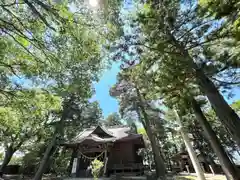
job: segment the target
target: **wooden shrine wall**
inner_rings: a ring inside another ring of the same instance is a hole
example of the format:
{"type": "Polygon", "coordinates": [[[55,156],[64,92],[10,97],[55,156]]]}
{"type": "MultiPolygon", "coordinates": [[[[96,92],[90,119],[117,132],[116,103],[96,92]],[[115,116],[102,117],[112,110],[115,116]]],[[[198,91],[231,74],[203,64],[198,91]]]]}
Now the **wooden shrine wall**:
{"type": "Polygon", "coordinates": [[[112,167],[115,164],[124,164],[133,163],[135,162],[134,147],[133,149],[134,144],[130,141],[128,142],[118,142],[114,143],[114,144],[109,154],[108,167],[112,167]]]}

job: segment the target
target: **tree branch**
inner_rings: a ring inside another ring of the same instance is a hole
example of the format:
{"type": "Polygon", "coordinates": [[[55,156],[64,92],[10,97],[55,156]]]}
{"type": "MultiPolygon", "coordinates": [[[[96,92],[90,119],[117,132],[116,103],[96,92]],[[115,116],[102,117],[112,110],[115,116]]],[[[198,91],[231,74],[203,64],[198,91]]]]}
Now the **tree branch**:
{"type": "Polygon", "coordinates": [[[0,62],[0,66],[6,67],[9,68],[12,73],[16,76],[20,78],[15,71],[14,67],[13,66],[3,62],[0,62]],[[1,66],[1,64],[2,64],[2,65],[1,66]]]}
{"type": "Polygon", "coordinates": [[[8,97],[8,95],[14,96],[16,94],[12,93],[15,91],[9,91],[1,89],[0,88],[0,93],[1,93],[7,97],[8,97]]]}
{"type": "MultiPolygon", "coordinates": [[[[229,36],[219,36],[221,37],[216,37],[208,39],[202,42],[196,43],[193,45],[187,48],[186,49],[186,50],[190,50],[197,47],[211,42],[217,40],[225,38],[226,38],[229,36]]],[[[230,37],[231,37],[230,35],[229,38],[230,37]]]]}
{"type": "Polygon", "coordinates": [[[166,51],[161,49],[162,50],[157,49],[159,48],[154,48],[149,46],[145,44],[137,43],[133,43],[135,44],[126,44],[129,46],[142,46],[154,51],[160,52],[161,50],[161,52],[170,54],[179,55],[181,54],[177,52],[166,51]]]}
{"type": "Polygon", "coordinates": [[[150,109],[151,111],[160,113],[164,114],[165,112],[160,109],[156,108],[154,108],[150,105],[147,103],[146,102],[146,107],[150,109]]]}
{"type": "Polygon", "coordinates": [[[29,7],[32,11],[34,13],[39,17],[46,26],[55,31],[57,31],[52,27],[51,27],[49,23],[47,21],[42,15],[35,7],[34,5],[27,0],[24,0],[24,1],[29,7]]]}
{"type": "Polygon", "coordinates": [[[27,39],[29,38],[24,34],[22,34],[24,33],[20,30],[12,23],[0,18],[1,21],[9,26],[13,28],[13,29],[8,28],[10,27],[5,26],[5,30],[6,29],[10,31],[13,32],[18,35],[27,39]]]}
{"type": "Polygon", "coordinates": [[[213,77],[210,78],[213,79],[215,81],[219,82],[220,84],[220,86],[225,85],[240,85],[240,81],[235,82],[231,82],[223,81],[213,77]]]}
{"type": "Polygon", "coordinates": [[[226,65],[220,69],[215,71],[208,74],[206,75],[211,76],[212,76],[219,73],[224,71],[228,69],[229,67],[229,65],[226,65]]]}
{"type": "Polygon", "coordinates": [[[4,8],[2,7],[7,7],[20,4],[24,4],[26,3],[22,3],[15,1],[15,2],[8,4],[0,4],[0,7],[4,8]]]}
{"type": "Polygon", "coordinates": [[[178,41],[184,37],[186,35],[193,30],[197,28],[199,28],[213,21],[214,21],[216,20],[211,20],[209,21],[201,23],[203,24],[198,24],[189,29],[183,34],[179,37],[176,38],[177,42],[178,41]]]}
{"type": "MultiPolygon", "coordinates": [[[[35,35],[31,35],[31,37],[34,39],[32,39],[27,36],[12,23],[5,21],[1,19],[4,22],[8,24],[14,28],[18,33],[15,33],[18,35],[24,38],[29,40],[37,49],[39,45],[40,48],[42,47],[45,47],[43,43],[39,42],[40,41],[33,36],[35,35]],[[36,42],[38,45],[37,45],[33,42],[36,41],[36,42]]],[[[8,9],[4,7],[3,9],[13,16],[19,23],[24,29],[26,31],[28,31],[28,27],[25,26],[19,17],[14,14],[13,12],[8,9]]]]}
{"type": "Polygon", "coordinates": [[[21,140],[17,145],[13,148],[14,152],[18,150],[22,145],[22,144],[25,142],[21,140]]]}
{"type": "Polygon", "coordinates": [[[3,32],[7,34],[11,37],[12,37],[13,40],[19,45],[29,54],[33,57],[34,57],[35,60],[39,62],[44,63],[39,59],[25,47],[11,34],[8,32],[4,30],[2,30],[3,32]]]}

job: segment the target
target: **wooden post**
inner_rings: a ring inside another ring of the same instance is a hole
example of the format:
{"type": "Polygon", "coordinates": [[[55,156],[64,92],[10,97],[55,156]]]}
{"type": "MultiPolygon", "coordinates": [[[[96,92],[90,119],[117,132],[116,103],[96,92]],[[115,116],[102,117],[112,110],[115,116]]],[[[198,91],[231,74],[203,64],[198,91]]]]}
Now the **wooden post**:
{"type": "Polygon", "coordinates": [[[105,159],[104,166],[104,173],[102,174],[106,175],[107,169],[108,158],[107,153],[107,145],[105,145],[105,151],[104,155],[105,153],[104,158],[105,159]]]}
{"type": "Polygon", "coordinates": [[[209,167],[213,175],[214,177],[215,175],[215,173],[211,165],[209,165],[209,167]]]}
{"type": "Polygon", "coordinates": [[[69,177],[70,176],[72,176],[72,170],[74,159],[75,158],[77,157],[77,148],[73,148],[72,151],[72,153],[68,168],[69,177]]]}
{"type": "Polygon", "coordinates": [[[74,158],[72,168],[71,174],[74,176],[76,176],[77,170],[78,158],[74,158]]]}
{"type": "Polygon", "coordinates": [[[188,173],[189,174],[190,174],[189,165],[185,165],[186,169],[188,173]]]}
{"type": "Polygon", "coordinates": [[[202,170],[196,154],[197,153],[195,153],[189,138],[187,134],[184,132],[184,128],[183,127],[179,116],[176,110],[174,110],[176,115],[176,117],[180,127],[180,131],[185,144],[191,160],[196,173],[199,180],[206,180],[204,174],[202,170]]]}

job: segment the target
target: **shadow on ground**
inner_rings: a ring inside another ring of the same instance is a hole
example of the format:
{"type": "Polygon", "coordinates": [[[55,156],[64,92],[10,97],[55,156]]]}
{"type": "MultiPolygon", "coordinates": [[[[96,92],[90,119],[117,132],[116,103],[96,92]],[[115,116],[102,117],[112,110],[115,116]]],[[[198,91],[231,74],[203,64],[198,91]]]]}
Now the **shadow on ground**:
{"type": "Polygon", "coordinates": [[[194,176],[175,176],[174,179],[177,180],[195,180],[198,179],[194,176]]]}

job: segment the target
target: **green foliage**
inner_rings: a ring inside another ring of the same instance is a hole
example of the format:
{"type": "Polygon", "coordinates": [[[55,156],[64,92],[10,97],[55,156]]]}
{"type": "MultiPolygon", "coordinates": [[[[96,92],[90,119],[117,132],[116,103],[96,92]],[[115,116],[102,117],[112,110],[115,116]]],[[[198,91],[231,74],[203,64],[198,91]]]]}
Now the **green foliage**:
{"type": "Polygon", "coordinates": [[[4,153],[2,151],[0,154],[0,161],[2,161],[4,157],[4,153]]]}
{"type": "MultiPolygon", "coordinates": [[[[31,174],[35,173],[39,165],[41,160],[44,155],[45,149],[47,148],[47,144],[45,142],[50,139],[53,135],[52,131],[53,131],[51,126],[47,126],[44,130],[42,136],[38,137],[37,141],[33,142],[34,143],[28,142],[28,143],[24,148],[24,155],[22,158],[22,165],[23,173],[30,174],[31,174]]],[[[48,166],[49,168],[49,165],[48,166]]]]}
{"type": "Polygon", "coordinates": [[[221,122],[219,122],[217,117],[213,110],[208,110],[210,109],[206,110],[206,116],[213,129],[216,133],[223,147],[228,150],[227,152],[231,154],[235,154],[233,153],[237,151],[235,150],[238,150],[238,146],[235,143],[228,131],[224,126],[222,126],[221,122]]]}
{"type": "MultiPolygon", "coordinates": [[[[1,118],[0,127],[1,143],[10,150],[16,151],[20,148],[23,150],[29,149],[23,160],[25,165],[37,167],[47,145],[43,143],[48,141],[57,134],[57,140],[55,146],[57,147],[62,140],[68,140],[75,136],[77,132],[83,128],[96,124],[102,117],[102,113],[98,103],[94,102],[91,103],[87,100],[92,97],[94,90],[92,87],[92,81],[98,82],[99,74],[106,64],[102,61],[110,42],[115,40],[117,34],[121,33],[120,25],[122,21],[118,18],[121,2],[117,0],[102,4],[97,11],[81,1],[40,1],[38,0],[8,1],[3,0],[0,4],[0,28],[1,32],[0,47],[0,96],[1,100],[0,111],[1,118]]],[[[56,159],[54,168],[60,167],[55,171],[60,171],[63,164],[60,159],[56,159]]]]}
{"type": "Polygon", "coordinates": [[[113,113],[109,115],[108,115],[104,123],[108,126],[122,125],[123,123],[122,124],[121,119],[118,113],[113,113]]]}
{"type": "Polygon", "coordinates": [[[2,144],[6,147],[11,146],[15,147],[31,139],[33,140],[42,134],[42,129],[44,128],[47,118],[48,114],[52,111],[59,111],[61,108],[60,103],[61,105],[61,100],[59,97],[39,91],[32,90],[30,91],[25,91],[17,93],[17,95],[11,99],[7,99],[4,103],[4,107],[0,107],[1,120],[0,127],[0,131],[2,139],[1,140],[2,144]]]}
{"type": "MultiPolygon", "coordinates": [[[[238,75],[236,75],[239,70],[236,65],[238,65],[239,43],[234,41],[234,37],[229,31],[224,23],[218,22],[212,17],[200,16],[198,5],[192,1],[163,1],[152,3],[144,3],[138,7],[137,18],[133,20],[132,27],[133,34],[123,36],[124,43],[116,46],[129,56],[120,56],[124,64],[121,68],[125,69],[120,73],[120,79],[126,81],[113,88],[113,95],[117,97],[120,103],[120,112],[136,111],[142,105],[144,108],[151,124],[151,130],[157,138],[159,142],[159,147],[166,162],[172,156],[182,149],[183,142],[175,130],[176,127],[174,113],[169,111],[162,118],[168,121],[161,122],[156,120],[163,119],[154,114],[146,104],[160,104],[160,106],[165,112],[166,107],[178,109],[184,120],[183,124],[194,135],[200,133],[192,130],[198,127],[194,123],[194,117],[191,111],[191,98],[201,96],[204,91],[209,84],[203,87],[201,81],[205,75],[214,82],[216,86],[225,89],[231,90],[232,86],[230,84],[238,83],[238,75]],[[140,103],[136,93],[137,89],[142,99],[143,104],[140,103]],[[196,74],[199,70],[203,72],[201,77],[196,74]],[[227,53],[219,51],[220,45],[227,53]],[[219,26],[214,26],[219,23],[219,26]]],[[[201,151],[208,151],[213,154],[209,145],[200,134],[195,137],[199,139],[199,144],[196,143],[195,148],[201,151]]],[[[146,119],[140,111],[139,118],[146,119]]]]}
{"type": "Polygon", "coordinates": [[[231,105],[234,110],[239,114],[240,114],[240,100],[236,100],[238,101],[233,102],[231,105]]]}
{"type": "Polygon", "coordinates": [[[82,102],[83,101],[77,101],[77,99],[75,99],[75,103],[77,104],[72,104],[72,106],[68,106],[70,113],[69,111],[69,116],[66,122],[64,123],[65,125],[64,127],[65,141],[70,141],[81,131],[85,128],[88,128],[95,125],[99,124],[102,118],[102,111],[100,107],[98,102],[95,101],[90,103],[91,102],[86,101],[82,102]]]}
{"type": "MultiPolygon", "coordinates": [[[[1,31],[3,35],[0,40],[1,52],[0,64],[4,79],[1,78],[2,83],[6,84],[6,80],[12,81],[12,75],[14,79],[23,78],[25,81],[30,80],[31,86],[36,85],[49,89],[51,87],[61,90],[63,88],[68,91],[72,91],[76,88],[81,89],[85,85],[87,91],[81,93],[91,95],[90,91],[91,86],[85,84],[77,87],[77,82],[84,82],[98,79],[96,74],[102,66],[100,64],[102,54],[105,55],[105,51],[104,47],[109,44],[108,38],[113,40],[116,32],[112,29],[120,30],[122,28],[116,28],[119,22],[112,21],[113,17],[118,16],[120,1],[112,1],[104,6],[108,11],[109,19],[105,18],[103,13],[104,9],[100,9],[96,15],[93,9],[84,3],[76,1],[67,2],[63,1],[56,2],[50,1],[41,1],[37,0],[31,1],[25,0],[20,2],[16,1],[9,2],[5,1],[0,2],[1,22],[1,31]],[[106,24],[111,24],[111,29],[106,30],[106,24]],[[88,64],[83,62],[88,60],[88,64]],[[74,9],[69,7],[75,7],[74,9]]],[[[3,87],[1,86],[1,93],[7,95],[15,93],[13,91],[16,87],[10,82],[3,87]]],[[[26,84],[17,83],[19,89],[26,84]]]]}
{"type": "Polygon", "coordinates": [[[137,130],[138,134],[146,135],[146,130],[143,128],[138,128],[137,130]]]}
{"type": "Polygon", "coordinates": [[[49,70],[45,67],[56,64],[56,54],[48,47],[54,46],[51,41],[52,35],[51,33],[59,32],[60,29],[67,24],[65,19],[64,19],[57,14],[58,9],[56,4],[45,1],[44,2],[36,1],[35,3],[27,1],[19,2],[11,2],[2,1],[0,5],[1,17],[1,31],[5,33],[2,37],[1,41],[7,45],[5,49],[3,59],[2,57],[0,63],[2,67],[8,71],[10,75],[26,76],[28,77],[37,76],[49,70]],[[47,36],[47,32],[49,32],[49,38],[44,38],[47,36]]]}
{"type": "MultiPolygon", "coordinates": [[[[195,1],[181,1],[177,0],[171,1],[164,0],[151,3],[144,3],[138,7],[137,17],[133,21],[133,35],[126,35],[122,38],[125,40],[119,47],[132,58],[126,58],[122,57],[124,64],[124,73],[128,78],[127,80],[137,86],[144,99],[150,102],[154,102],[161,101],[166,107],[178,109],[183,116],[190,113],[191,105],[191,98],[205,95],[210,96],[207,89],[211,87],[215,90],[215,95],[218,95],[217,88],[222,90],[231,91],[234,83],[239,84],[238,80],[239,46],[239,42],[235,40],[233,35],[224,21],[217,21],[213,16],[202,16],[200,13],[200,7],[195,1]],[[210,81],[206,82],[209,77],[210,81]],[[218,47],[222,47],[220,51],[218,47]],[[212,80],[214,84],[210,84],[212,80]]],[[[226,126],[230,127],[224,120],[218,113],[218,117],[226,126]]],[[[210,100],[212,105],[217,103],[210,100]]],[[[219,106],[218,112],[222,110],[219,106]]]]}
{"type": "MultiPolygon", "coordinates": [[[[119,112],[130,126],[139,119],[145,128],[148,127],[157,139],[164,158],[171,156],[180,149],[181,141],[175,131],[173,112],[167,111],[165,116],[159,108],[174,107],[178,109],[184,120],[184,126],[190,128],[192,133],[198,134],[190,109],[189,99],[203,94],[203,90],[195,73],[200,69],[213,81],[218,88],[231,93],[231,88],[238,83],[239,78],[238,74],[240,52],[239,31],[239,5],[238,1],[200,0],[198,4],[194,1],[164,0],[153,3],[146,2],[142,4],[137,2],[136,12],[128,19],[130,34],[122,31],[122,19],[120,9],[122,1],[118,0],[99,1],[100,6],[95,9],[89,7],[80,1],[59,1],[35,0],[11,1],[3,0],[0,4],[0,29],[2,34],[0,41],[0,142],[7,148],[11,147],[15,151],[19,149],[28,151],[23,160],[25,166],[38,166],[49,141],[54,134],[58,134],[55,153],[52,163],[52,170],[57,173],[64,172],[64,166],[70,154],[61,152],[57,147],[62,140],[70,140],[83,128],[98,124],[102,117],[102,113],[98,103],[88,101],[94,93],[92,86],[93,81],[98,81],[100,72],[105,68],[105,57],[110,49],[119,49],[113,53],[113,59],[120,59],[124,61],[123,67],[126,69],[120,73],[118,82],[111,92],[119,101],[120,108],[119,112]],[[121,40],[114,42],[119,35],[121,40]]],[[[213,112],[208,110],[206,113],[224,146],[234,152],[236,148],[228,132],[218,120],[213,112]]],[[[117,112],[107,116],[106,124],[110,126],[123,124],[117,112]]],[[[94,177],[98,176],[103,163],[95,159],[92,163],[95,168],[94,177]]],[[[148,141],[145,156],[153,161],[150,142],[148,141]]],[[[239,100],[231,106],[239,113],[239,100]]],[[[198,148],[207,145],[200,136],[198,148]]],[[[142,133],[147,140],[146,130],[138,128],[138,133],[142,133]]]]}
{"type": "Polygon", "coordinates": [[[0,108],[1,120],[0,124],[1,144],[4,148],[5,151],[4,160],[6,159],[5,164],[0,168],[4,168],[8,163],[16,163],[21,161],[21,159],[14,157],[14,153],[18,150],[25,151],[27,146],[32,143],[35,143],[45,135],[45,130],[49,116],[52,111],[61,111],[61,98],[52,94],[51,94],[38,90],[31,89],[33,90],[27,90],[16,92],[15,96],[7,99],[4,97],[2,98],[4,104],[0,108]]]}
{"type": "Polygon", "coordinates": [[[22,165],[22,157],[18,157],[14,156],[11,158],[11,162],[10,160],[9,164],[14,165],[22,165]]]}
{"type": "MultiPolygon", "coordinates": [[[[38,166],[39,166],[41,159],[44,154],[44,150],[41,149],[41,153],[39,153],[40,151],[40,149],[37,149],[40,147],[40,143],[39,143],[33,147],[35,148],[31,150],[28,146],[28,149],[30,149],[30,151],[26,153],[23,157],[22,162],[23,173],[30,174],[32,174],[36,172],[38,166]]],[[[41,142],[41,146],[44,147],[42,143],[41,142]]]]}
{"type": "Polygon", "coordinates": [[[105,164],[101,161],[97,159],[94,159],[91,163],[92,170],[92,174],[94,178],[94,179],[98,179],[98,178],[100,175],[102,168],[104,165],[105,164]]]}
{"type": "Polygon", "coordinates": [[[225,1],[217,0],[199,0],[199,3],[202,8],[207,11],[206,13],[214,16],[215,18],[220,19],[226,17],[230,20],[228,21],[233,24],[233,28],[239,32],[240,23],[239,12],[240,8],[239,6],[239,2],[234,0],[235,1],[231,1],[227,0],[225,1]]]}
{"type": "Polygon", "coordinates": [[[56,153],[55,153],[52,164],[51,168],[51,172],[52,172],[58,175],[64,176],[68,175],[68,169],[67,167],[70,161],[71,157],[71,155],[72,151],[70,150],[61,149],[56,153]]]}

